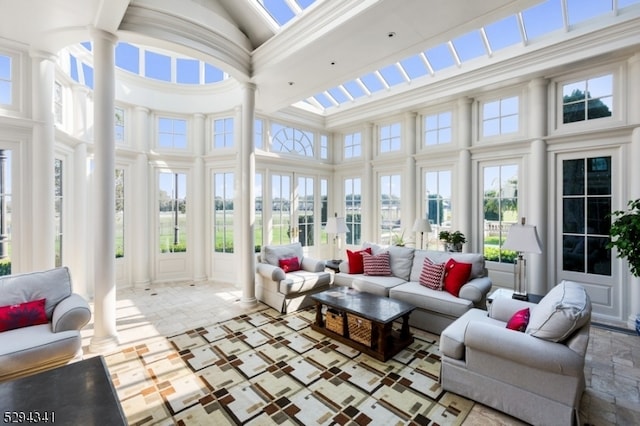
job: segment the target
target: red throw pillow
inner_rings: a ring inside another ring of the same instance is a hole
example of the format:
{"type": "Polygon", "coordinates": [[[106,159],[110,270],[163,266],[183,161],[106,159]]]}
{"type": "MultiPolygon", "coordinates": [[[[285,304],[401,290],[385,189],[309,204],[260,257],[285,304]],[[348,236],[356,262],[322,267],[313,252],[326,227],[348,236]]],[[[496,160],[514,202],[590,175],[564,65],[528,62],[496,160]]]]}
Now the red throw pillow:
{"type": "Polygon", "coordinates": [[[38,300],[26,302],[19,304],[0,307],[0,332],[34,325],[45,324],[48,322],[45,310],[45,303],[46,299],[40,299],[38,300]]]}
{"type": "Polygon", "coordinates": [[[438,290],[442,290],[445,267],[445,263],[436,264],[431,261],[428,257],[425,257],[422,270],[419,279],[420,284],[431,289],[438,290]]]}
{"type": "Polygon", "coordinates": [[[458,262],[451,258],[447,263],[445,267],[445,271],[443,280],[444,284],[444,289],[448,292],[457,297],[459,296],[459,292],[462,286],[468,282],[473,264],[458,262]]]}
{"type": "Polygon", "coordinates": [[[377,276],[391,276],[390,259],[390,255],[388,250],[377,255],[373,255],[366,252],[361,253],[363,257],[364,271],[364,275],[377,276]]]}
{"type": "Polygon", "coordinates": [[[297,257],[291,257],[293,258],[279,259],[279,267],[286,273],[300,270],[300,266],[299,261],[297,257]]]}
{"type": "Polygon", "coordinates": [[[349,274],[360,274],[364,273],[363,253],[371,254],[371,248],[369,247],[363,250],[355,251],[351,251],[347,249],[346,251],[349,264],[349,274]]]}
{"type": "Polygon", "coordinates": [[[517,331],[524,332],[528,325],[530,317],[530,312],[529,308],[526,308],[516,312],[509,320],[506,326],[506,328],[517,331]]]}

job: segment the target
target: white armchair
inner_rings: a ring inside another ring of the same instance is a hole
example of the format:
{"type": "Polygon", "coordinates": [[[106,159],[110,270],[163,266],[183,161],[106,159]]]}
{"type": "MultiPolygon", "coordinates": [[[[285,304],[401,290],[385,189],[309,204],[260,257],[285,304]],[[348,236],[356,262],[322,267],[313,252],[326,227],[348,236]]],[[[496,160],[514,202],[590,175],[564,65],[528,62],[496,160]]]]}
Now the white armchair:
{"type": "Polygon", "coordinates": [[[584,363],[589,337],[591,303],[585,289],[578,283],[564,281],[555,287],[537,304],[505,298],[498,298],[493,301],[489,313],[478,309],[470,310],[443,331],[440,342],[442,361],[440,380],[443,388],[494,408],[533,424],[579,424],[578,411],[582,394],[585,388],[584,363]],[[530,309],[530,318],[525,333],[509,329],[505,326],[515,313],[527,307],[530,309]]]}
{"type": "Polygon", "coordinates": [[[331,284],[331,274],[325,271],[325,265],[323,261],[304,256],[302,247],[300,243],[278,246],[265,246],[258,258],[256,269],[256,297],[262,302],[283,313],[289,313],[310,305],[312,301],[309,295],[329,288],[331,284]],[[287,273],[280,265],[280,261],[297,257],[299,269],[287,273]]]}

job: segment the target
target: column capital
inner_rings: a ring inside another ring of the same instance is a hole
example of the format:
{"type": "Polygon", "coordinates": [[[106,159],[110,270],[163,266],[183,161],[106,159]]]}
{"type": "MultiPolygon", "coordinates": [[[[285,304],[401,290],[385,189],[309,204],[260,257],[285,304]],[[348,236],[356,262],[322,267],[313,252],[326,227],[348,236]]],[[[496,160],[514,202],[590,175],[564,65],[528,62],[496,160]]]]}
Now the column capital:
{"type": "Polygon", "coordinates": [[[31,48],[29,52],[30,57],[34,59],[47,60],[53,62],[57,61],[57,55],[53,53],[43,50],[35,48],[31,48]]]}
{"type": "Polygon", "coordinates": [[[89,26],[89,32],[92,39],[101,39],[110,42],[115,45],[118,41],[118,37],[114,34],[104,30],[97,28],[93,26],[89,26]]]}

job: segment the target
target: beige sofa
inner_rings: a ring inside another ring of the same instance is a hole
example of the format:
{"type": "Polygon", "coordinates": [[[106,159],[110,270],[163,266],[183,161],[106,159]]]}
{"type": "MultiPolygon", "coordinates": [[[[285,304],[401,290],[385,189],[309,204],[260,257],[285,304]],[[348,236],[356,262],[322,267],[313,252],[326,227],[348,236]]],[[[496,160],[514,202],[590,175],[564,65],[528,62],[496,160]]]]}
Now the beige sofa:
{"type": "Polygon", "coordinates": [[[492,284],[486,270],[484,257],[478,253],[457,253],[429,250],[417,250],[411,247],[385,246],[364,242],[362,249],[371,248],[373,255],[389,250],[392,276],[371,276],[363,274],[350,274],[349,262],[341,262],[340,273],[335,274],[334,284],[351,287],[357,290],[405,301],[416,306],[410,317],[410,325],[439,335],[447,326],[472,308],[482,308],[486,306],[486,297],[491,288],[492,284]],[[459,262],[470,263],[472,267],[468,282],[460,289],[459,298],[446,291],[433,290],[420,284],[419,279],[425,257],[427,257],[435,263],[445,263],[452,258],[459,262]]]}
{"type": "Polygon", "coordinates": [[[91,317],[91,312],[87,302],[79,295],[72,292],[71,278],[67,268],[63,267],[46,271],[12,275],[0,277],[0,306],[10,306],[45,298],[45,311],[48,322],[43,324],[27,326],[0,332],[0,382],[64,364],[82,355],[82,342],[79,330],[87,324],[91,317]]]}
{"type": "Polygon", "coordinates": [[[442,358],[440,381],[444,389],[490,406],[532,424],[563,425],[579,424],[578,411],[581,397],[585,388],[584,367],[590,327],[591,303],[585,290],[579,283],[564,281],[555,287],[537,304],[506,298],[497,298],[492,302],[489,313],[473,308],[444,330],[440,339],[442,358]],[[506,325],[515,313],[529,307],[530,319],[524,332],[507,329],[506,325]]]}
{"type": "Polygon", "coordinates": [[[256,297],[262,302],[283,313],[287,313],[295,311],[309,305],[313,302],[309,295],[329,288],[331,284],[331,274],[325,271],[325,262],[305,256],[300,242],[279,246],[265,246],[257,259],[256,272],[256,297]],[[280,265],[280,260],[293,258],[297,257],[300,269],[292,272],[285,272],[280,265]]]}

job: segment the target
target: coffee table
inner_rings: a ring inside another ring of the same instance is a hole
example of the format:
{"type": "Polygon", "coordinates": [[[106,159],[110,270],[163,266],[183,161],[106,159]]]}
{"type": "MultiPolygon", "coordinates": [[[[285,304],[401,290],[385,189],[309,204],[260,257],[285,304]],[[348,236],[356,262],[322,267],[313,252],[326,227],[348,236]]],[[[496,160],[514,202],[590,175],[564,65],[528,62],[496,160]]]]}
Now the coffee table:
{"type": "Polygon", "coordinates": [[[316,304],[316,318],[311,327],[315,330],[379,360],[386,361],[411,344],[414,340],[409,327],[409,315],[416,307],[405,302],[358,291],[345,287],[334,287],[328,290],[310,295],[316,304]],[[336,313],[338,318],[342,318],[342,328],[335,331],[328,329],[325,318],[327,309],[336,313]],[[357,341],[351,326],[354,322],[370,331],[370,337],[363,342],[360,336],[357,341]],[[393,330],[393,322],[402,317],[402,325],[400,330],[393,330]]]}
{"type": "Polygon", "coordinates": [[[128,425],[118,399],[103,357],[97,356],[30,376],[0,383],[0,412],[4,423],[17,423],[75,425],[128,425]]]}

